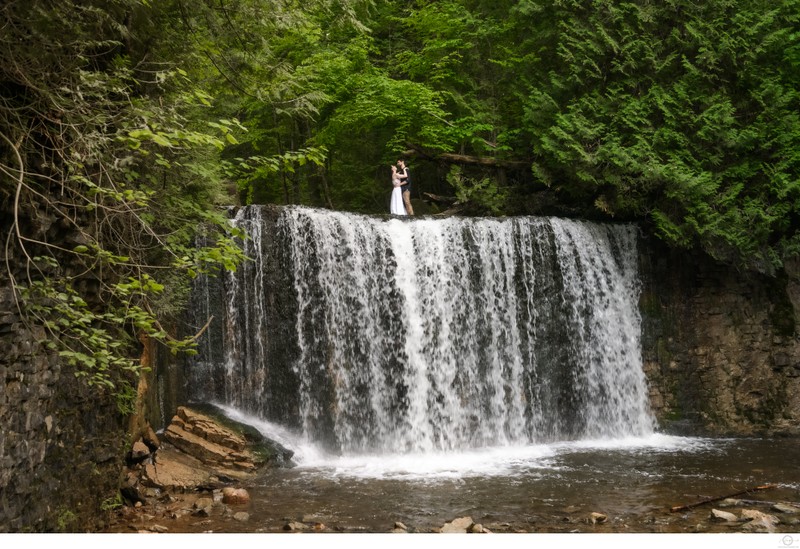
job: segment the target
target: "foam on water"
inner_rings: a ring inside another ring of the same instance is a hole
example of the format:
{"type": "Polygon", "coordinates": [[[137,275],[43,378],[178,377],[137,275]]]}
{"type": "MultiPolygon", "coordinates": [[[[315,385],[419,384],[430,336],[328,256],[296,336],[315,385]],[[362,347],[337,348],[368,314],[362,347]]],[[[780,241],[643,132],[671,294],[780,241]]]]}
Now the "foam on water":
{"type": "Polygon", "coordinates": [[[535,474],[537,470],[543,473],[559,469],[556,458],[571,454],[596,451],[617,452],[628,454],[649,453],[693,453],[719,446],[721,440],[681,437],[654,433],[646,436],[557,442],[546,444],[517,445],[456,451],[382,454],[332,455],[297,434],[281,426],[247,414],[228,406],[218,405],[230,418],[255,427],[263,434],[295,452],[294,460],[300,470],[323,476],[368,479],[396,479],[416,481],[433,481],[445,479],[465,479],[475,477],[505,477],[520,473],[535,474]]]}

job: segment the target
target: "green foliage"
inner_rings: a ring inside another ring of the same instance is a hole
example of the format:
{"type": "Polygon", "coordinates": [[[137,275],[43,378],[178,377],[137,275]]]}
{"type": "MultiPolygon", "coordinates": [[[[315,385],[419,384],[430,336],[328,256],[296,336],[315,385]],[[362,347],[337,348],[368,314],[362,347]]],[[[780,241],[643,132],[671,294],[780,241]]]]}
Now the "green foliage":
{"type": "Polygon", "coordinates": [[[115,495],[106,499],[101,503],[100,508],[101,510],[106,512],[121,508],[123,505],[122,493],[118,491],[115,495]]]}
{"type": "Polygon", "coordinates": [[[237,182],[237,188],[241,196],[246,197],[246,203],[254,202],[255,195],[259,190],[260,186],[268,183],[273,176],[284,174],[295,174],[308,164],[323,168],[327,152],[326,147],[309,147],[269,157],[254,155],[245,158],[239,157],[229,160],[221,160],[221,166],[225,173],[237,182]]]}
{"type": "Polygon", "coordinates": [[[137,390],[133,385],[126,381],[121,381],[115,388],[114,395],[118,412],[123,416],[129,416],[134,414],[136,410],[136,404],[138,396],[137,390]]]}
{"type": "Polygon", "coordinates": [[[526,106],[526,123],[538,130],[531,142],[536,155],[535,174],[544,182],[574,196],[594,197],[606,212],[623,217],[649,216],[658,235],[677,246],[701,245],[714,257],[769,272],[781,265],[783,257],[797,253],[795,218],[800,197],[797,150],[800,145],[800,95],[789,62],[797,49],[798,2],[729,2],[720,0],[698,4],[678,1],[661,6],[626,2],[557,3],[552,50],[547,55],[560,63],[548,69],[548,82],[533,92],[526,106]]]}
{"type": "MultiPolygon", "coordinates": [[[[432,156],[440,152],[531,162],[530,176],[485,185],[486,189],[503,187],[521,197],[548,186],[568,209],[585,215],[644,220],[655,234],[676,246],[699,246],[721,260],[771,273],[800,248],[797,226],[800,199],[798,186],[800,42],[798,0],[777,2],[716,0],[700,3],[676,0],[663,4],[619,1],[459,0],[400,2],[342,2],[335,10],[327,1],[275,6],[277,17],[264,19],[262,1],[240,0],[223,16],[207,2],[195,1],[186,25],[199,49],[208,50],[223,77],[212,81],[227,108],[223,118],[238,117],[247,130],[225,145],[226,174],[236,183],[241,200],[308,204],[371,212],[385,211],[386,164],[409,150],[432,156]],[[299,166],[284,159],[292,155],[325,148],[318,161],[299,166]]],[[[417,187],[438,187],[455,194],[484,187],[444,176],[448,171],[430,165],[424,178],[416,178],[417,187]]],[[[461,177],[480,182],[498,174],[463,167],[461,177]]],[[[506,211],[495,196],[470,199],[493,204],[487,211],[506,211]]],[[[209,66],[195,65],[193,74],[211,74],[209,66]]]]}
{"type": "Polygon", "coordinates": [[[473,212],[483,215],[499,216],[504,214],[508,207],[509,193],[508,189],[500,187],[496,182],[489,178],[484,178],[479,181],[464,176],[463,171],[459,166],[453,166],[448,175],[448,180],[455,190],[455,195],[459,204],[468,204],[473,212]]]}
{"type": "Polygon", "coordinates": [[[0,9],[7,31],[0,39],[0,88],[5,99],[0,105],[0,186],[8,232],[7,253],[24,261],[21,269],[7,262],[5,276],[17,291],[18,307],[28,323],[43,329],[43,342],[90,385],[115,393],[121,414],[132,412],[133,384],[138,371],[137,339],[147,337],[161,342],[176,352],[192,349],[192,338],[175,339],[160,323],[180,307],[195,274],[221,268],[233,269],[244,257],[216,204],[226,201],[216,154],[239,141],[236,136],[246,130],[234,117],[213,117],[210,94],[192,82],[174,60],[150,62],[148,49],[158,46],[162,29],[150,26],[156,7],[133,0],[50,3],[37,0],[11,3],[0,9]],[[210,246],[195,248],[194,239],[200,223],[213,235],[210,246]],[[39,230],[40,219],[51,220],[52,230],[39,230]]]}
{"type": "Polygon", "coordinates": [[[64,508],[60,508],[57,513],[56,524],[56,528],[58,532],[66,532],[73,531],[76,525],[78,517],[75,513],[68,509],[64,508]]]}

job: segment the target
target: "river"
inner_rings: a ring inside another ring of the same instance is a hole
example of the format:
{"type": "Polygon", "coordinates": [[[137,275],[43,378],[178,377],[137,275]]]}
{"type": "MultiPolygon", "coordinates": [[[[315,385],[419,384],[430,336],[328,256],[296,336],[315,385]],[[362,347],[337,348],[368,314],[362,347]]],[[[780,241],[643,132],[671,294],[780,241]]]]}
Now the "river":
{"type": "Polygon", "coordinates": [[[229,417],[255,425],[259,430],[296,451],[295,468],[270,470],[247,486],[253,500],[246,508],[251,518],[243,523],[226,516],[200,518],[186,514],[169,525],[173,532],[282,532],[289,522],[301,521],[313,531],[313,524],[323,524],[325,532],[389,532],[398,521],[414,532],[431,532],[457,517],[467,516],[494,532],[743,532],[744,522],[730,524],[709,519],[712,507],[739,514],[744,509],[755,509],[781,517],[775,532],[797,532],[800,513],[791,516],[770,509],[773,502],[800,502],[800,442],[796,439],[754,438],[695,438],[653,434],[641,437],[488,448],[458,452],[333,456],[300,439],[283,428],[227,408],[229,417]],[[775,485],[766,490],[736,496],[741,504],[729,507],[721,501],[674,513],[670,508],[766,485],[775,485]],[[591,522],[592,512],[607,516],[605,522],[591,522]]]}

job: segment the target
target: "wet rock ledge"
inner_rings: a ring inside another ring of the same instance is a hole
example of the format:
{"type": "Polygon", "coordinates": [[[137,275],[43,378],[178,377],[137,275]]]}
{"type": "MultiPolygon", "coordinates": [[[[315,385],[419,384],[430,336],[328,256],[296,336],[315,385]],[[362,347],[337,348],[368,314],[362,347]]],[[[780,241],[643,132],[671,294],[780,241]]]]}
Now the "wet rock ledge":
{"type": "Polygon", "coordinates": [[[190,407],[179,407],[171,422],[159,438],[151,429],[133,444],[121,493],[128,505],[145,505],[153,499],[163,498],[165,494],[210,491],[233,485],[241,485],[252,479],[264,468],[293,466],[291,459],[293,452],[266,438],[250,426],[230,420],[211,405],[194,405],[190,407]]]}

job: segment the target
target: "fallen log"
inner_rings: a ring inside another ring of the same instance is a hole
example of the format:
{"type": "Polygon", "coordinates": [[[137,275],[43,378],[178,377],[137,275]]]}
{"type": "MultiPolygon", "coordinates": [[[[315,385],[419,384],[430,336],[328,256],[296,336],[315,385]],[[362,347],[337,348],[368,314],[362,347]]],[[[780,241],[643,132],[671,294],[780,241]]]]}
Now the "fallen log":
{"type": "Polygon", "coordinates": [[[758,491],[762,491],[777,488],[777,484],[767,484],[750,488],[733,493],[720,496],[705,498],[699,501],[683,505],[675,506],[671,507],[671,512],[679,512],[689,510],[702,505],[722,500],[752,493],[758,491]]]}
{"type": "Polygon", "coordinates": [[[464,211],[464,206],[454,206],[440,213],[432,214],[436,217],[447,217],[460,214],[464,211]]]}
{"type": "Polygon", "coordinates": [[[450,197],[433,194],[428,192],[421,193],[430,200],[434,202],[439,202],[449,204],[454,204],[459,200],[455,197],[450,197]]]}

